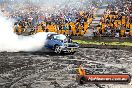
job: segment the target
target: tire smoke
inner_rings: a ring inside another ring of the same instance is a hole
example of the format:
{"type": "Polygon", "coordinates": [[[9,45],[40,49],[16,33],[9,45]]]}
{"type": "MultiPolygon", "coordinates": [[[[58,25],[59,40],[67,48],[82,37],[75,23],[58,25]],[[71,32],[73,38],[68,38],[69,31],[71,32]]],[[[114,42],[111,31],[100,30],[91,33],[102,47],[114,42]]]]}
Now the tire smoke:
{"type": "Polygon", "coordinates": [[[44,33],[38,33],[34,35],[28,36],[19,36],[14,33],[13,28],[13,23],[14,23],[12,19],[8,19],[2,15],[1,11],[0,13],[0,52],[12,52],[27,51],[37,51],[43,48],[46,38],[47,33],[43,32],[44,33]]]}
{"type": "MultiPolygon", "coordinates": [[[[37,51],[43,48],[44,44],[45,44],[46,38],[47,33],[43,32],[44,33],[37,33],[36,35],[28,36],[24,37],[26,36],[20,36],[16,35],[13,31],[13,25],[14,21],[11,19],[5,17],[5,15],[4,17],[0,11],[0,52],[5,52],[3,51],[11,52],[28,51],[37,51]]],[[[14,4],[12,7],[12,3],[8,4],[11,9],[15,11],[16,10],[21,10],[20,8],[25,7],[26,7],[27,4],[25,3],[29,3],[28,4],[32,6],[35,5],[34,4],[36,5],[41,8],[42,8],[42,12],[43,10],[44,14],[48,14],[53,13],[58,14],[65,9],[69,10],[67,11],[69,12],[73,12],[73,9],[77,9],[75,11],[80,9],[80,8],[88,10],[84,7],[87,7],[89,5],[90,1],[90,0],[59,0],[60,1],[56,0],[39,0],[39,2],[35,2],[37,1],[35,0],[30,0],[30,3],[29,2],[28,0],[17,0],[17,3],[19,6],[19,8],[13,8],[16,6],[14,4]],[[87,3],[88,1],[89,3],[87,3]],[[85,4],[86,3],[88,4],[85,4]],[[33,5],[31,5],[32,4],[33,4],[33,5]],[[31,2],[32,1],[32,3],[31,2]]],[[[41,12],[41,11],[41,9],[39,9],[40,11],[37,12],[41,12]]],[[[15,3],[16,3],[16,2],[12,2],[15,3]]]]}

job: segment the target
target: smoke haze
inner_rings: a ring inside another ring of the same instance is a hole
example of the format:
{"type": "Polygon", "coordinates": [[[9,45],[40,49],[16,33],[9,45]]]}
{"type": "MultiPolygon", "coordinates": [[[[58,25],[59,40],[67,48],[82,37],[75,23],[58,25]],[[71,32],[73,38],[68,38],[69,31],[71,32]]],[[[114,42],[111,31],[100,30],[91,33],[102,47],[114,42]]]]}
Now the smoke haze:
{"type": "MultiPolygon", "coordinates": [[[[16,35],[13,31],[13,27],[14,21],[12,19],[8,19],[1,14],[3,13],[0,13],[0,51],[16,52],[21,51],[36,51],[40,49],[44,46],[45,40],[47,33],[38,33],[35,35],[24,37],[26,36],[20,36],[16,35]]],[[[90,1],[92,0],[12,0],[12,2],[7,3],[7,6],[10,11],[11,8],[12,12],[16,11],[21,11],[20,8],[26,7],[26,3],[34,7],[34,3],[35,4],[40,7],[40,9],[44,10],[48,10],[50,12],[43,12],[46,13],[59,13],[59,11],[63,11],[64,8],[68,9],[71,13],[73,8],[77,10],[81,8],[86,9],[88,10],[89,9],[84,7],[90,7],[90,1]],[[30,1],[32,2],[29,2],[30,1]]],[[[41,10],[40,11],[41,13],[41,10]]]]}
{"type": "Polygon", "coordinates": [[[1,14],[3,13],[0,13],[0,52],[7,51],[7,52],[11,52],[26,51],[36,51],[40,49],[44,46],[45,40],[47,33],[39,33],[35,35],[29,36],[20,36],[16,35],[13,31],[13,21],[12,19],[8,19],[1,14]]]}

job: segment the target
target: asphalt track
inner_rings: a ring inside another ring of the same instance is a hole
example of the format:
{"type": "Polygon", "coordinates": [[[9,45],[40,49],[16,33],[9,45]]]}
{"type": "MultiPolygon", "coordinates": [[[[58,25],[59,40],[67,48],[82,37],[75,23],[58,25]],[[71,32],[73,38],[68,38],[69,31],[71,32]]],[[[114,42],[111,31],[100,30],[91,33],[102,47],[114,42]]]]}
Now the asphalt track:
{"type": "Polygon", "coordinates": [[[54,53],[43,53],[37,52],[33,53],[21,52],[12,53],[14,52],[1,52],[0,55],[0,88],[132,88],[132,87],[131,83],[127,84],[92,84],[78,85],[75,80],[76,75],[76,71],[75,70],[78,66],[80,64],[101,64],[105,70],[106,73],[127,73],[132,74],[132,56],[131,51],[122,50],[108,49],[104,49],[86,48],[81,48],[73,55],[67,55],[69,54],[61,55],[57,55],[54,53]]]}

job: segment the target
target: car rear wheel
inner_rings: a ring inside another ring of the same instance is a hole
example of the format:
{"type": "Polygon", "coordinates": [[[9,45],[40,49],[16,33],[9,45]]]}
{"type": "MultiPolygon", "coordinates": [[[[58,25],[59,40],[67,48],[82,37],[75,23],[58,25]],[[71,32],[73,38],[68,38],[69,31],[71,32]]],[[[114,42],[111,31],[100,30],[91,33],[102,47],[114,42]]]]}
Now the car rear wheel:
{"type": "Polygon", "coordinates": [[[54,52],[58,54],[60,54],[62,51],[61,47],[57,45],[56,45],[54,49],[54,52]]]}

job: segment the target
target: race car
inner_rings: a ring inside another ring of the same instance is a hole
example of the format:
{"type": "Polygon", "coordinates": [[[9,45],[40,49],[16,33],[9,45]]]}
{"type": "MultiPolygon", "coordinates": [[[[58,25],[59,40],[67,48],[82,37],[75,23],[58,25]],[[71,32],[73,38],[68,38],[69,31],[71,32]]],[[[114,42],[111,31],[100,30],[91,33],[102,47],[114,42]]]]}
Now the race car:
{"type": "Polygon", "coordinates": [[[54,33],[50,33],[46,35],[48,36],[47,37],[45,47],[48,49],[52,50],[56,53],[59,54],[63,53],[67,53],[74,54],[77,50],[79,48],[79,44],[75,42],[72,42],[71,38],[67,38],[65,35],[61,34],[54,33]]]}

